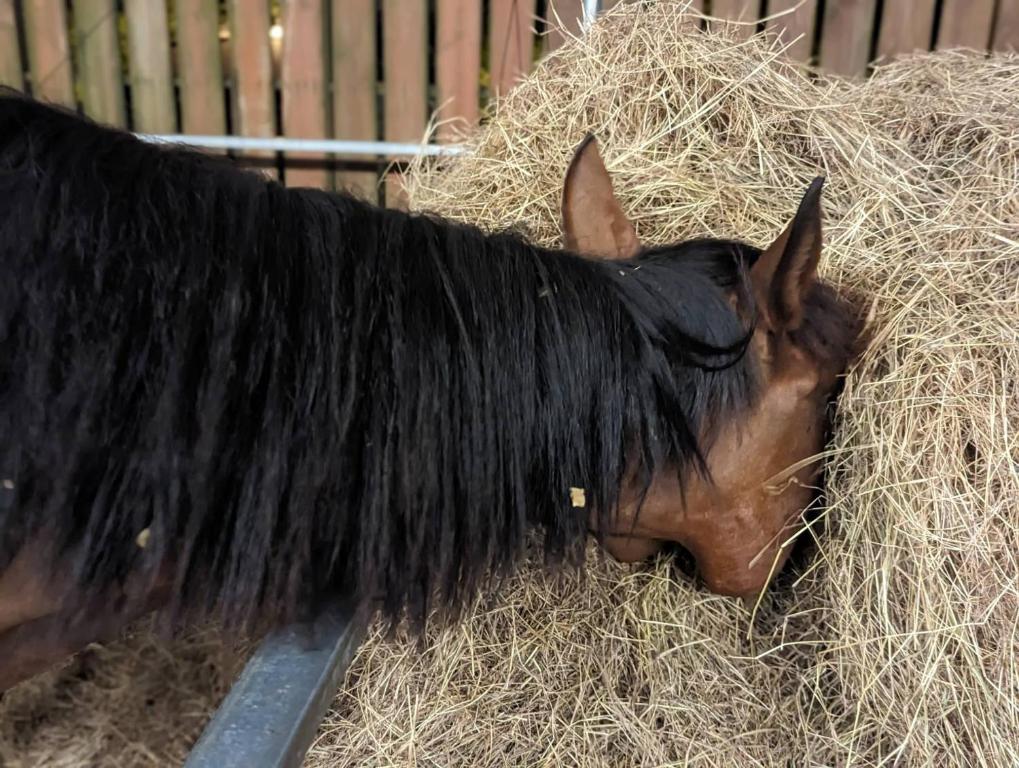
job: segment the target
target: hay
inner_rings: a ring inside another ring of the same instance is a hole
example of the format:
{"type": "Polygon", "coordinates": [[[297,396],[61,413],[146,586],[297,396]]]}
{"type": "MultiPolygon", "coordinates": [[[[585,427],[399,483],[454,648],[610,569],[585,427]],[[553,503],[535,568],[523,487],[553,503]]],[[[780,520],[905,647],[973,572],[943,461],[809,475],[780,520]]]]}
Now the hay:
{"type": "MultiPolygon", "coordinates": [[[[539,69],[501,105],[488,126],[469,139],[475,152],[444,167],[419,166],[409,179],[413,204],[492,227],[522,224],[543,244],[557,243],[560,184],[573,147],[588,129],[597,131],[620,195],[645,241],[660,242],[707,234],[765,243],[785,224],[810,177],[826,172],[827,250],[822,272],[868,309],[873,342],[848,379],[829,461],[830,511],[801,537],[807,549],[753,613],[740,603],[701,591],[668,558],[634,568],[594,557],[586,574],[550,577],[533,564],[496,595],[483,597],[463,625],[431,631],[422,644],[375,634],[363,646],[305,764],[314,768],[344,765],[662,765],[743,766],[1002,765],[1019,763],[1019,194],[1019,59],[945,54],[915,57],[882,69],[868,83],[807,76],[782,63],[779,51],[764,43],[695,32],[672,3],[615,11],[539,69]]],[[[0,759],[10,765],[164,764],[178,759],[233,667],[211,674],[219,649],[198,641],[192,657],[170,664],[160,650],[134,656],[129,643],[105,658],[96,679],[116,678],[113,686],[74,683],[55,700],[18,688],[32,706],[3,702],[0,759]],[[186,719],[179,733],[143,712],[149,681],[177,692],[160,707],[186,719]],[[47,716],[44,725],[12,721],[11,711],[47,716]]]]}
{"type": "Polygon", "coordinates": [[[150,622],[142,622],[116,643],[94,645],[65,666],[25,682],[5,693],[0,703],[0,765],[4,768],[78,768],[115,765],[124,768],[180,765],[242,665],[246,650],[242,645],[227,646],[213,629],[195,630],[172,642],[150,631],[150,622]]]}
{"type": "Polygon", "coordinates": [[[373,637],[362,650],[307,765],[337,765],[906,765],[1002,765],[1019,763],[1019,287],[1019,59],[950,54],[917,57],[889,66],[864,83],[807,76],[782,63],[768,43],[697,33],[669,3],[615,12],[541,68],[504,101],[488,126],[469,139],[474,154],[440,167],[421,165],[409,177],[412,205],[497,228],[520,225],[543,244],[557,244],[561,180],[573,148],[588,130],[597,131],[623,203],[647,243],[701,235],[738,236],[763,245],[784,225],[813,174],[826,173],[827,251],[822,273],[865,305],[874,340],[848,379],[830,459],[830,510],[803,538],[814,538],[813,549],[766,598],[754,618],[739,602],[713,597],[691,584],[665,559],[647,569],[596,561],[586,577],[548,578],[536,567],[518,577],[502,595],[482,599],[465,625],[431,632],[424,647],[373,637]]]}

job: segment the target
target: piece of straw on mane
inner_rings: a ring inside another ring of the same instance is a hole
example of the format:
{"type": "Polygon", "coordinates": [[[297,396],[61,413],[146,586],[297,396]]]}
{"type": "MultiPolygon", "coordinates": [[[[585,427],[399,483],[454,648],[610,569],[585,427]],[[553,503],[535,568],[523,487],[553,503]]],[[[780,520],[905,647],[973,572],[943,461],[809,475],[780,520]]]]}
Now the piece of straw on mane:
{"type": "MultiPolygon", "coordinates": [[[[558,244],[562,177],[574,147],[587,131],[596,131],[619,195],[646,243],[706,235],[738,237],[763,246],[781,229],[813,174],[825,173],[826,248],[821,273],[860,301],[870,316],[870,346],[847,380],[828,460],[829,510],[799,537],[811,543],[752,613],[739,602],[706,594],[666,559],[634,568],[592,557],[586,575],[548,576],[536,563],[495,595],[483,597],[462,625],[432,628],[424,643],[373,635],[363,646],[305,765],[602,766],[684,764],[711,766],[1015,765],[1019,759],[1019,289],[1019,59],[942,53],[899,61],[863,83],[804,76],[766,42],[739,42],[722,26],[700,34],[673,2],[621,5],[542,65],[499,106],[488,124],[468,139],[472,153],[440,165],[418,165],[409,178],[412,205],[494,228],[523,225],[542,244],[558,244]]],[[[24,764],[56,764],[60,754],[41,736],[21,750],[24,764]]],[[[132,762],[109,723],[111,762],[132,762]]],[[[66,711],[49,742],[81,731],[66,711]]],[[[153,738],[146,748],[155,755],[180,754],[153,738]]]]}

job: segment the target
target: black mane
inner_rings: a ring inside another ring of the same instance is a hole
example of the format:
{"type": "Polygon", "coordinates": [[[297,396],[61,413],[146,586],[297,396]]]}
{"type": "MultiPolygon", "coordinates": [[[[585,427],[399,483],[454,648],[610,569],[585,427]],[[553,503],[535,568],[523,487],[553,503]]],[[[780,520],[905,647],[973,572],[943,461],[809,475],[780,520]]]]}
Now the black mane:
{"type": "Polygon", "coordinates": [[[237,623],[306,617],[340,596],[381,603],[386,615],[422,619],[432,607],[456,610],[492,572],[504,572],[518,558],[530,528],[539,528],[552,559],[580,557],[591,508],[612,515],[626,467],[638,461],[646,476],[671,461],[688,472],[699,468],[698,439],[751,404],[757,387],[755,361],[744,353],[749,331],[725,298],[757,251],[738,243],[705,240],[647,253],[631,263],[603,263],[533,246],[519,237],[372,206],[346,195],[285,187],[216,158],[151,144],[24,98],[0,97],[0,473],[14,484],[0,510],[0,572],[30,539],[48,536],[74,567],[76,588],[87,593],[173,565],[176,610],[237,623]],[[570,488],[585,488],[587,507],[571,506],[570,488]]]}

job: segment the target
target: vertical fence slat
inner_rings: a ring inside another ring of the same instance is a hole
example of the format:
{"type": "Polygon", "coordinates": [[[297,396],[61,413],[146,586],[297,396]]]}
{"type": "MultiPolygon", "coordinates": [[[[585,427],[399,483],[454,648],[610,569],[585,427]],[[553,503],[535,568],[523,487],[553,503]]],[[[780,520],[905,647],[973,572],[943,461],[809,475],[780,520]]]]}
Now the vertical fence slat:
{"type": "Polygon", "coordinates": [[[815,26],[817,22],[817,0],[769,0],[767,11],[769,16],[783,12],[787,13],[768,22],[767,29],[775,32],[788,47],[786,55],[795,61],[808,62],[812,54],[815,26]]]}
{"type": "Polygon", "coordinates": [[[523,0],[490,0],[489,61],[493,95],[505,94],[520,79],[530,71],[532,55],[532,28],[534,3],[523,0]]]}
{"type": "Polygon", "coordinates": [[[437,116],[440,121],[448,121],[438,127],[439,140],[453,140],[458,131],[476,124],[479,117],[479,77],[481,61],[481,45],[482,25],[481,4],[473,0],[437,0],[436,61],[437,116]]]}
{"type": "Polygon", "coordinates": [[[997,51],[1019,51],[1019,0],[999,0],[998,13],[994,33],[992,48],[997,51]]]}
{"type": "MultiPolygon", "coordinates": [[[[230,0],[229,11],[231,26],[232,56],[232,95],[235,106],[233,132],[238,135],[257,137],[270,137],[276,134],[275,105],[272,65],[269,37],[270,21],[268,3],[264,0],[230,0]]],[[[248,152],[245,156],[270,158],[274,154],[270,152],[248,152]]],[[[266,169],[270,175],[275,175],[274,169],[266,169]]]]}
{"type": "MultiPolygon", "coordinates": [[[[385,85],[384,114],[385,139],[395,141],[418,141],[423,137],[427,114],[427,4],[416,0],[385,0],[383,8],[383,45],[385,85]]],[[[406,203],[397,178],[389,178],[386,184],[386,204],[395,207],[404,207],[406,203]]]]}
{"type": "Polygon", "coordinates": [[[142,132],[171,133],[176,130],[176,118],[170,57],[168,20],[164,3],[151,0],[124,0],[128,32],[129,66],[131,93],[131,112],[134,129],[142,132]]]}
{"type": "MultiPolygon", "coordinates": [[[[286,135],[297,138],[321,138],[327,136],[327,90],[324,48],[324,0],[286,0],[283,9],[282,81],[283,129],[286,135]]],[[[330,174],[325,167],[301,167],[291,164],[285,171],[288,186],[323,187],[328,186],[330,174]]],[[[298,163],[326,162],[326,156],[301,154],[298,163]]]]}
{"type": "Polygon", "coordinates": [[[736,28],[737,36],[743,39],[747,39],[755,33],[755,24],[759,16],[759,3],[755,0],[713,0],[711,16],[741,22],[736,28]]]}
{"type": "Polygon", "coordinates": [[[80,93],[85,114],[100,121],[119,126],[126,126],[126,115],[117,26],[118,17],[115,0],[74,0],[73,12],[80,93]]]}
{"type": "Polygon", "coordinates": [[[14,0],[0,0],[0,85],[6,85],[21,91],[24,87],[24,83],[20,57],[20,50],[15,13],[14,0]]]}
{"type": "Polygon", "coordinates": [[[207,0],[176,0],[178,69],[181,87],[180,99],[182,130],[187,133],[219,135],[225,133],[226,127],[222,64],[220,55],[218,4],[207,0]]]}
{"type": "MultiPolygon", "coordinates": [[[[378,138],[376,61],[377,55],[375,0],[332,0],[332,17],[333,128],[335,138],[357,140],[374,140],[378,138]]],[[[378,199],[378,179],[374,170],[341,170],[336,172],[336,186],[373,201],[378,199]]],[[[376,162],[374,158],[365,162],[376,162]]]]}
{"type": "Polygon", "coordinates": [[[961,47],[973,48],[977,50],[986,50],[991,39],[991,27],[993,23],[995,0],[944,0],[941,11],[941,18],[937,42],[937,49],[961,47]]]}
{"type": "Polygon", "coordinates": [[[929,49],[935,13],[935,0],[885,0],[878,40],[877,56],[882,59],[890,59],[900,54],[929,49]]]}
{"type": "Polygon", "coordinates": [[[545,18],[548,28],[545,43],[545,51],[551,51],[557,49],[567,40],[571,37],[576,37],[580,35],[583,21],[583,0],[548,0],[545,18]]]}
{"type": "Polygon", "coordinates": [[[24,0],[21,5],[24,16],[24,25],[31,81],[31,89],[34,97],[69,106],[74,106],[73,80],[65,6],[62,0],[24,0]]]}
{"type": "Polygon", "coordinates": [[[834,73],[850,76],[865,74],[870,56],[870,47],[876,7],[876,0],[840,0],[836,2],[828,2],[825,7],[820,53],[820,62],[823,68],[834,73]]]}

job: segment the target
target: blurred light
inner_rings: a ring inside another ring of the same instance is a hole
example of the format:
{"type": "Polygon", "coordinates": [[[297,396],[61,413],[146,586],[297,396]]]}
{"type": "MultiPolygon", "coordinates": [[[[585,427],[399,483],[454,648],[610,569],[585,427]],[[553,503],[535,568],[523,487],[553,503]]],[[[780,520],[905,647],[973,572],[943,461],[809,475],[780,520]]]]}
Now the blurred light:
{"type": "Polygon", "coordinates": [[[274,40],[281,40],[283,36],[283,28],[280,24],[275,24],[270,27],[269,34],[270,38],[274,40]]]}

